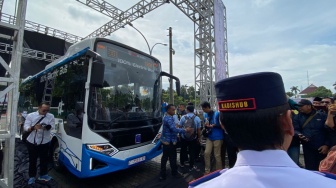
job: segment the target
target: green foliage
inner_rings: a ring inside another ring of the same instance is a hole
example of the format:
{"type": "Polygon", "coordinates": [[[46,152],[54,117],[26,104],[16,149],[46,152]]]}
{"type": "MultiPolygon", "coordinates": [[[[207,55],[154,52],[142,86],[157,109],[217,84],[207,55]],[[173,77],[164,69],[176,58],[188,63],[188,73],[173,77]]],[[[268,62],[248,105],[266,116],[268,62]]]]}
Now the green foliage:
{"type": "Polygon", "coordinates": [[[292,86],[290,89],[292,90],[290,91],[296,95],[300,90],[299,91],[298,86],[292,86]]]}
{"type": "Polygon", "coordinates": [[[313,92],[306,96],[309,97],[328,97],[332,96],[332,94],[331,90],[324,87],[325,86],[321,86],[319,87],[313,92]]]}
{"type": "MultiPolygon", "coordinates": [[[[192,102],[194,104],[200,104],[200,100],[198,97],[195,101],[195,94],[196,92],[194,87],[192,86],[182,85],[180,90],[181,90],[180,96],[177,96],[177,94],[175,90],[174,91],[174,103],[175,105],[184,104],[186,105],[188,102],[192,102]]],[[[169,103],[169,88],[167,88],[167,90],[162,89],[162,98],[164,101],[169,103]]]]}

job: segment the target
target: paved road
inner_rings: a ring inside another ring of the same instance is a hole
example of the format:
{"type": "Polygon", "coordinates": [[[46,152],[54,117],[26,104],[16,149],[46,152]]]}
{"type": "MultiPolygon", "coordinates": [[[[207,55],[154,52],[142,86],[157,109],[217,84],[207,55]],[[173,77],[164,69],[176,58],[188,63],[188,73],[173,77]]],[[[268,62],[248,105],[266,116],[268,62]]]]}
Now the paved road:
{"type": "Polygon", "coordinates": [[[136,187],[158,176],[160,168],[159,160],[161,159],[160,155],[152,160],[134,167],[122,171],[116,172],[101,176],[87,179],[80,179],[76,177],[66,170],[62,173],[59,173],[53,170],[49,173],[59,184],[59,188],[129,188],[136,187]]]}
{"type": "MultiPolygon", "coordinates": [[[[167,178],[164,182],[159,182],[158,177],[159,177],[160,163],[161,155],[152,160],[134,167],[122,171],[116,172],[101,176],[88,179],[80,179],[76,177],[69,172],[65,170],[64,173],[59,173],[53,170],[49,173],[59,184],[59,188],[135,188],[158,188],[162,187],[173,188],[183,188],[187,187],[189,181],[201,177],[203,173],[202,170],[199,172],[194,171],[190,172],[186,169],[179,168],[179,171],[185,173],[183,174],[184,178],[182,179],[175,179],[169,176],[167,178]]],[[[303,155],[300,155],[300,160],[301,164],[304,164],[303,155]]],[[[196,166],[204,167],[202,162],[198,162],[196,166]]],[[[167,174],[169,174],[169,164],[167,167],[167,174]]],[[[228,166],[228,162],[226,158],[226,166],[228,166]]]]}
{"type": "MultiPolygon", "coordinates": [[[[140,188],[150,188],[165,187],[184,188],[188,186],[188,182],[194,179],[201,177],[203,173],[202,171],[195,171],[189,172],[188,169],[179,169],[179,171],[183,173],[184,178],[178,179],[173,178],[169,174],[170,168],[168,164],[167,169],[167,180],[160,182],[158,178],[159,178],[160,165],[161,155],[152,160],[134,167],[122,171],[116,172],[101,176],[88,179],[80,179],[76,177],[69,172],[65,170],[65,173],[60,173],[53,170],[49,173],[59,184],[59,188],[131,188],[135,187],[140,188]]],[[[202,166],[202,162],[197,162],[198,165],[202,166]]]]}

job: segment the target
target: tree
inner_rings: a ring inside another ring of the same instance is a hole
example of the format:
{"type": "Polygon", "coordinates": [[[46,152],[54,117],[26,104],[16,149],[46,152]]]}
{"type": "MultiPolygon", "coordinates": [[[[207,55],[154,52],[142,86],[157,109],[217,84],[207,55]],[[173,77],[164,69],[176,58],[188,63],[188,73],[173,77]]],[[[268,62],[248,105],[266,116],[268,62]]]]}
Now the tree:
{"type": "Polygon", "coordinates": [[[187,92],[188,86],[186,85],[182,85],[180,91],[180,96],[181,96],[183,101],[187,101],[189,99],[188,94],[188,90],[187,92]]]}
{"type": "Polygon", "coordinates": [[[328,97],[332,96],[332,94],[331,90],[324,87],[325,86],[321,86],[319,87],[313,92],[307,95],[307,97],[328,97]]]}
{"type": "Polygon", "coordinates": [[[196,95],[194,86],[190,86],[187,90],[188,94],[189,94],[189,98],[192,99],[196,98],[195,97],[195,93],[196,95]]]}
{"type": "Polygon", "coordinates": [[[299,91],[298,86],[293,86],[290,88],[292,93],[294,93],[296,99],[297,96],[297,94],[300,90],[299,91]]]}
{"type": "MultiPolygon", "coordinates": [[[[178,97],[176,91],[172,91],[174,92],[174,103],[175,105],[184,104],[186,105],[188,102],[192,102],[194,104],[200,104],[200,99],[198,98],[197,97],[195,101],[195,93],[196,95],[195,88],[192,86],[182,85],[181,88],[181,95],[179,96],[178,97]]],[[[168,86],[167,90],[162,89],[162,99],[167,102],[169,102],[169,88],[168,86]]],[[[195,107],[197,107],[196,105],[195,107]]]]}
{"type": "Polygon", "coordinates": [[[294,96],[294,93],[290,92],[286,92],[286,94],[289,98],[290,97],[294,96]]]}

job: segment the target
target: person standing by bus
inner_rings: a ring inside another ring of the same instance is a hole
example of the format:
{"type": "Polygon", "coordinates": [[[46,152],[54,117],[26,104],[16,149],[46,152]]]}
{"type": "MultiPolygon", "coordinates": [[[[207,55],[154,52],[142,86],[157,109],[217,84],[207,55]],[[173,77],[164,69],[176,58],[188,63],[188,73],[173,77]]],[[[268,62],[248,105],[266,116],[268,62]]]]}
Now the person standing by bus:
{"type": "Polygon", "coordinates": [[[172,176],[176,178],[181,178],[182,176],[178,173],[177,168],[177,161],[176,163],[177,157],[176,147],[177,141],[177,133],[183,134],[184,133],[188,132],[188,133],[192,131],[193,130],[189,127],[184,129],[176,127],[173,116],[175,113],[175,106],[172,104],[168,104],[166,108],[166,114],[164,117],[163,121],[162,134],[160,139],[163,146],[163,153],[161,159],[161,167],[160,176],[159,180],[161,181],[166,179],[166,164],[169,158],[169,161],[171,169],[172,176]]]}
{"type": "Polygon", "coordinates": [[[37,159],[40,158],[40,175],[37,180],[48,181],[52,179],[48,174],[48,170],[47,166],[48,164],[48,160],[49,142],[51,141],[50,130],[54,128],[55,123],[55,119],[53,114],[49,113],[50,107],[49,103],[43,102],[38,106],[38,111],[34,112],[27,115],[24,125],[24,130],[30,132],[29,136],[27,138],[27,145],[29,156],[29,177],[28,184],[35,184],[35,179],[37,172],[37,159]]]}
{"type": "Polygon", "coordinates": [[[205,101],[200,104],[204,113],[205,127],[209,129],[211,129],[211,133],[209,134],[207,138],[206,143],[204,154],[205,168],[205,174],[209,174],[211,170],[211,157],[212,151],[213,151],[216,163],[217,164],[215,166],[216,170],[222,169],[221,149],[223,142],[224,137],[224,133],[219,122],[219,112],[217,111],[213,111],[209,102],[205,101]]]}
{"type": "Polygon", "coordinates": [[[199,171],[199,170],[195,164],[194,166],[195,160],[195,150],[200,141],[201,131],[201,122],[200,118],[196,116],[193,112],[194,110],[194,106],[188,104],[187,109],[187,114],[183,116],[182,117],[180,123],[180,127],[190,127],[194,130],[191,134],[185,135],[187,134],[182,134],[181,137],[181,142],[180,161],[180,165],[183,169],[185,162],[187,162],[188,161],[188,157],[189,155],[189,171],[190,171],[194,170],[199,171]]]}

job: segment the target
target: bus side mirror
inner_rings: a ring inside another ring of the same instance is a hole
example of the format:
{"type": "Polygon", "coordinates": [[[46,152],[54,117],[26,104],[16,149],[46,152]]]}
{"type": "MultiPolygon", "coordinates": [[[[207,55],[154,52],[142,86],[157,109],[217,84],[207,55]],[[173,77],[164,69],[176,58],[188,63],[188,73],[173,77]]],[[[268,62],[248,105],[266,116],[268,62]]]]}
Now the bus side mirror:
{"type": "Polygon", "coordinates": [[[178,80],[176,80],[175,84],[176,82],[176,91],[178,96],[180,96],[180,81],[178,80]]]}
{"type": "Polygon", "coordinates": [[[91,86],[102,88],[103,86],[104,80],[104,76],[105,64],[100,61],[94,61],[92,64],[91,78],[90,83],[91,86]]]}
{"type": "MultiPolygon", "coordinates": [[[[180,95],[180,81],[178,77],[177,79],[177,77],[163,71],[160,73],[160,76],[166,76],[170,78],[171,79],[174,79],[176,83],[176,92],[179,97],[180,95]]],[[[173,80],[169,80],[171,81],[173,80]]]]}

